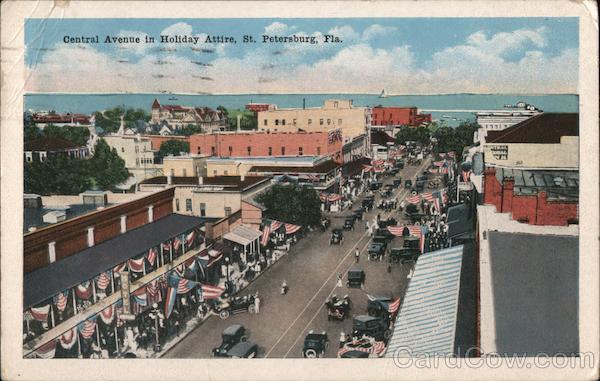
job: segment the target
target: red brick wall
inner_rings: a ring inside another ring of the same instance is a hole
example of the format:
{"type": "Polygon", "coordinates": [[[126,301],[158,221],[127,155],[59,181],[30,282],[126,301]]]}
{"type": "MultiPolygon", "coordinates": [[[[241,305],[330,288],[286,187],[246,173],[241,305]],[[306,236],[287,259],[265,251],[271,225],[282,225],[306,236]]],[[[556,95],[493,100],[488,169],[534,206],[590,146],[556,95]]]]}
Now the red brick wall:
{"type": "Polygon", "coordinates": [[[47,246],[45,247],[40,247],[36,250],[27,253],[24,257],[24,269],[35,269],[43,267],[49,263],[48,252],[47,246]]]}
{"type": "Polygon", "coordinates": [[[323,132],[308,132],[306,133],[247,133],[225,134],[199,134],[190,136],[190,152],[196,154],[212,154],[214,146],[214,152],[216,156],[226,157],[233,156],[269,156],[269,147],[271,147],[271,156],[293,156],[300,155],[300,147],[302,147],[302,155],[321,155],[330,154],[341,150],[342,146],[342,142],[338,141],[332,144],[328,144],[328,134],[323,132]],[[282,148],[285,148],[285,154],[282,153],[282,148]],[[250,153],[247,151],[250,146],[250,153]]]}
{"type": "Polygon", "coordinates": [[[66,237],[63,239],[56,240],[56,244],[55,248],[57,261],[87,248],[87,230],[72,237],[66,237]]]}
{"type": "Polygon", "coordinates": [[[415,118],[417,114],[417,110],[416,107],[374,107],[372,110],[372,125],[382,126],[391,125],[415,125],[415,118]]]}
{"type": "Polygon", "coordinates": [[[148,221],[147,216],[148,218],[147,209],[143,209],[145,210],[142,210],[127,216],[126,225],[127,225],[127,229],[128,231],[134,229],[147,223],[148,221]]]}
{"type": "Polygon", "coordinates": [[[496,178],[494,169],[487,169],[485,172],[484,187],[484,204],[495,205],[497,212],[512,213],[512,219],[534,225],[544,225],[567,226],[569,221],[578,219],[578,202],[554,201],[548,201],[546,192],[541,192],[536,195],[514,195],[513,191],[514,185],[514,180],[510,179],[505,179],[504,184],[500,184],[496,178]]]}
{"type": "Polygon", "coordinates": [[[155,204],[153,211],[153,218],[155,221],[172,213],[173,211],[173,204],[172,200],[168,200],[164,202],[156,205],[155,204]]]}
{"type": "Polygon", "coordinates": [[[114,237],[120,233],[120,219],[118,220],[111,220],[106,223],[95,226],[94,235],[94,243],[98,244],[109,239],[114,237]]]}
{"type": "Polygon", "coordinates": [[[162,143],[169,140],[179,140],[187,142],[189,142],[189,137],[185,136],[171,136],[151,135],[144,136],[150,138],[151,142],[151,148],[154,150],[159,150],[162,143]]]}

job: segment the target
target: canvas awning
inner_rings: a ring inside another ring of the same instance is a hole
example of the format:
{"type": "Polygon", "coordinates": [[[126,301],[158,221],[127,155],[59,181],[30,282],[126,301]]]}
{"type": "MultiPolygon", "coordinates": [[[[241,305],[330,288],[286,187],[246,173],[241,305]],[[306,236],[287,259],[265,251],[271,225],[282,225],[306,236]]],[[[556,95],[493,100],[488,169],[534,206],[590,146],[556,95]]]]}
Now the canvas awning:
{"type": "Polygon", "coordinates": [[[263,234],[260,231],[244,225],[240,225],[235,228],[231,231],[223,236],[224,239],[240,244],[245,246],[260,238],[263,234]]]}

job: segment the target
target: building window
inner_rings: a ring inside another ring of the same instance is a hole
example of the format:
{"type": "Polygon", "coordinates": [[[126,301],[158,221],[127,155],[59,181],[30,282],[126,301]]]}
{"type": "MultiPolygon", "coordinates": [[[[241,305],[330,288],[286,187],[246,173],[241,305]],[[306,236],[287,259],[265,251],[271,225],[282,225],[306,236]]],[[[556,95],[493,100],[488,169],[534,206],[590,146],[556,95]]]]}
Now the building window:
{"type": "Polygon", "coordinates": [[[319,145],[317,148],[317,155],[320,155],[321,153],[321,148],[319,145]]]}
{"type": "Polygon", "coordinates": [[[201,217],[205,217],[206,215],[206,204],[204,203],[200,203],[200,215],[201,217]]]}
{"type": "Polygon", "coordinates": [[[180,204],[179,199],[175,199],[176,205],[175,204],[176,208],[176,211],[180,211],[180,204]]]}
{"type": "Polygon", "coordinates": [[[226,207],[224,208],[225,214],[226,218],[227,217],[231,215],[231,207],[226,207]]]}
{"type": "Polygon", "coordinates": [[[201,154],[201,148],[199,145],[197,148],[197,154],[201,154]]]}
{"type": "Polygon", "coordinates": [[[122,152],[125,152],[125,150],[123,146],[121,149],[122,152]]]}
{"type": "Polygon", "coordinates": [[[278,126],[279,124],[279,120],[277,119],[275,119],[275,125],[278,126]]]}
{"type": "Polygon", "coordinates": [[[263,123],[265,127],[266,126],[268,125],[267,119],[264,119],[263,123]]]}
{"type": "Polygon", "coordinates": [[[248,156],[251,156],[251,150],[252,152],[251,146],[248,146],[247,148],[247,152],[248,156]]]}
{"type": "Polygon", "coordinates": [[[136,158],[136,166],[139,166],[140,162],[139,163],[139,158],[136,158]]]}
{"type": "Polygon", "coordinates": [[[224,176],[228,176],[228,170],[224,170],[224,176]]]}
{"type": "Polygon", "coordinates": [[[211,155],[214,156],[216,155],[216,148],[215,146],[211,146],[211,155]]]}
{"type": "Polygon", "coordinates": [[[308,124],[312,124],[312,119],[308,119],[308,124]]]}
{"type": "Polygon", "coordinates": [[[331,123],[331,119],[327,119],[327,125],[330,125],[331,123]]]}
{"type": "Polygon", "coordinates": [[[286,120],[284,119],[282,119],[282,125],[286,125],[286,120]]]}
{"type": "Polygon", "coordinates": [[[272,156],[272,147],[268,147],[268,156],[272,156]]]}
{"type": "Polygon", "coordinates": [[[324,119],[320,119],[319,123],[321,124],[319,125],[323,125],[324,123],[324,119]]]}
{"type": "Polygon", "coordinates": [[[183,177],[187,177],[187,172],[186,168],[183,168],[183,177]]]}
{"type": "Polygon", "coordinates": [[[334,104],[334,108],[338,108],[339,106],[339,102],[335,101],[334,104]]]}
{"type": "Polygon", "coordinates": [[[298,148],[299,156],[301,156],[303,155],[303,147],[300,147],[298,148]]]}
{"type": "Polygon", "coordinates": [[[232,146],[230,146],[228,147],[229,155],[232,156],[232,152],[233,150],[232,146]]]}
{"type": "Polygon", "coordinates": [[[213,170],[213,175],[216,176],[217,176],[217,172],[218,174],[217,170],[213,170]]]}
{"type": "Polygon", "coordinates": [[[293,119],[293,125],[296,125],[297,121],[296,119],[293,119]]]}
{"type": "Polygon", "coordinates": [[[338,119],[338,125],[342,125],[342,119],[338,119]]]}
{"type": "Polygon", "coordinates": [[[186,200],[186,211],[190,211],[191,213],[192,209],[192,200],[188,198],[186,200]]]}
{"type": "Polygon", "coordinates": [[[285,147],[281,147],[281,155],[284,156],[285,154],[285,147]]]}
{"type": "Polygon", "coordinates": [[[135,152],[138,153],[139,153],[139,146],[136,145],[135,148],[135,152]]]}

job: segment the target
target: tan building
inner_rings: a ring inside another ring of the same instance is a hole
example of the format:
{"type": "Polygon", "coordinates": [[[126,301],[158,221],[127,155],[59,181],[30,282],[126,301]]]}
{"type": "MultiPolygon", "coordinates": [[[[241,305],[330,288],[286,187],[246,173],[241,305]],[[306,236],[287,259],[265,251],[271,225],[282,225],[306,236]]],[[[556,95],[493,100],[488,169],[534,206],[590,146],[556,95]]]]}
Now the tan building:
{"type": "Polygon", "coordinates": [[[214,110],[207,107],[195,107],[175,105],[161,105],[156,98],[152,104],[151,123],[155,124],[166,123],[168,126],[166,130],[162,130],[161,133],[169,134],[190,124],[197,126],[202,128],[203,132],[207,132],[224,131],[228,126],[228,117],[219,110],[214,110]]]}
{"type": "Polygon", "coordinates": [[[271,157],[249,157],[227,158],[221,158],[211,157],[206,160],[206,172],[208,177],[225,176],[245,176],[253,168],[268,167],[272,168],[276,167],[287,168],[299,168],[314,167],[332,160],[326,156],[288,156],[282,157],[273,156],[271,157]]]}
{"type": "Polygon", "coordinates": [[[151,139],[137,135],[128,135],[114,134],[108,135],[102,137],[108,145],[116,150],[118,155],[125,161],[125,166],[138,182],[147,178],[154,177],[162,174],[162,166],[155,163],[156,151],[152,150],[151,145],[151,139]]]}
{"type": "Polygon", "coordinates": [[[370,122],[370,113],[366,107],[354,107],[351,100],[325,100],[323,107],[315,108],[276,109],[257,112],[258,127],[258,131],[284,132],[297,132],[301,130],[307,132],[340,130],[344,139],[343,143],[347,143],[356,137],[365,133],[370,122]]]}
{"type": "Polygon", "coordinates": [[[250,199],[270,185],[270,179],[266,177],[253,176],[239,177],[234,176],[220,177],[179,177],[161,176],[142,181],[139,186],[140,192],[152,192],[173,186],[175,187],[175,196],[173,202],[173,209],[175,213],[217,219],[228,216],[240,210],[244,199],[250,199]]]}
{"type": "Polygon", "coordinates": [[[570,113],[543,113],[501,131],[488,131],[487,141],[483,146],[486,166],[525,169],[579,169],[579,114],[570,113]]]}
{"type": "Polygon", "coordinates": [[[193,176],[206,176],[206,159],[210,156],[206,155],[187,155],[185,156],[169,156],[163,158],[163,173],[167,175],[182,177],[193,176]]]}

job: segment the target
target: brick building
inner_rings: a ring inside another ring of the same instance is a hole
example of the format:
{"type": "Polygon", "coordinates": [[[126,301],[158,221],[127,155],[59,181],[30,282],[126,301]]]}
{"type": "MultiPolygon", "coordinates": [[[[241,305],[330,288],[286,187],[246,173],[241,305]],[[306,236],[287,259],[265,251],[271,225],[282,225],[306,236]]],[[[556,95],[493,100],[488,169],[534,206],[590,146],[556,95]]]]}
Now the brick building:
{"type": "Polygon", "coordinates": [[[514,170],[498,168],[487,168],[484,174],[484,203],[496,207],[497,212],[504,213],[510,213],[513,220],[534,225],[546,225],[565,226],[578,223],[578,203],[579,181],[577,171],[536,171],[514,170]]]}
{"type": "Polygon", "coordinates": [[[427,124],[431,122],[431,114],[419,114],[417,107],[389,107],[377,106],[372,108],[371,126],[406,126],[417,127],[423,124],[427,124]]]}
{"type": "Polygon", "coordinates": [[[196,154],[204,154],[221,157],[294,156],[310,156],[333,155],[339,154],[342,149],[342,139],[340,134],[321,132],[280,132],[276,133],[270,132],[227,132],[215,134],[198,134],[190,136],[190,152],[196,154]]]}

